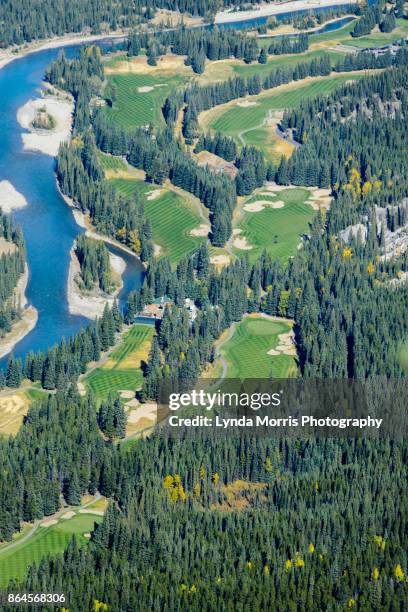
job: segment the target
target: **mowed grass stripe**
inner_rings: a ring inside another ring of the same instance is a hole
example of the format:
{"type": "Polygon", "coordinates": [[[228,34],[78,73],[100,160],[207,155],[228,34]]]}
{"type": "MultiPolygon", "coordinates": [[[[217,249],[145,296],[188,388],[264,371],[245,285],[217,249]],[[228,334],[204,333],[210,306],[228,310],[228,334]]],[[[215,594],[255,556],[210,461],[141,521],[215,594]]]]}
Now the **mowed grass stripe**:
{"type": "Polygon", "coordinates": [[[299,83],[298,87],[291,86],[287,91],[274,92],[269,95],[251,96],[250,100],[256,102],[256,106],[244,107],[236,105],[231,108],[226,109],[225,113],[215,115],[214,119],[209,121],[208,127],[234,138],[241,144],[238,135],[244,130],[257,127],[265,118],[269,110],[278,110],[295,107],[304,99],[327,94],[348,80],[352,80],[357,75],[346,75],[333,77],[303,84],[299,83]]]}
{"type": "Polygon", "coordinates": [[[163,195],[151,200],[146,197],[150,191],[156,188],[138,180],[115,179],[111,182],[120,192],[129,197],[136,193],[144,199],[145,214],[150,221],[152,227],[153,241],[162,248],[161,254],[169,256],[172,263],[176,263],[184,256],[189,254],[196,249],[206,237],[195,237],[190,235],[191,230],[198,227],[202,222],[199,216],[189,203],[179,195],[163,188],[163,195]]]}
{"type": "Polygon", "coordinates": [[[119,127],[130,129],[148,124],[163,125],[164,121],[161,110],[164,100],[179,83],[181,79],[177,75],[165,77],[147,75],[129,74],[121,75],[117,74],[108,76],[108,84],[116,88],[116,99],[112,107],[106,106],[103,111],[109,122],[119,127]],[[144,87],[153,87],[152,91],[138,91],[144,87]]]}
{"type": "Polygon", "coordinates": [[[64,521],[62,518],[58,524],[48,527],[39,527],[32,537],[10,550],[0,551],[0,586],[5,586],[13,578],[22,578],[26,573],[29,566],[35,562],[37,566],[44,557],[61,553],[67,548],[73,534],[75,533],[79,544],[83,545],[88,541],[82,534],[92,532],[95,522],[100,522],[102,518],[95,515],[77,515],[71,519],[64,521]]]}
{"type": "Polygon", "coordinates": [[[221,352],[227,363],[227,378],[266,378],[271,375],[275,378],[286,378],[296,375],[296,362],[294,357],[287,355],[268,355],[268,351],[279,345],[279,334],[290,332],[291,326],[284,322],[277,322],[259,317],[247,317],[237,325],[233,337],[222,347],[221,352]]]}
{"type": "MultiPolygon", "coordinates": [[[[243,230],[239,237],[245,237],[247,241],[253,248],[247,251],[251,262],[256,260],[264,249],[274,258],[279,258],[285,265],[289,257],[294,255],[301,240],[302,235],[308,232],[310,223],[317,212],[306,201],[310,195],[309,190],[298,188],[279,191],[276,196],[258,195],[250,199],[248,203],[259,201],[273,202],[280,201],[284,202],[284,206],[280,208],[271,208],[266,205],[264,209],[258,212],[248,212],[244,210],[243,215],[237,226],[243,230]]],[[[241,250],[235,249],[236,254],[244,252],[241,250]]]]}

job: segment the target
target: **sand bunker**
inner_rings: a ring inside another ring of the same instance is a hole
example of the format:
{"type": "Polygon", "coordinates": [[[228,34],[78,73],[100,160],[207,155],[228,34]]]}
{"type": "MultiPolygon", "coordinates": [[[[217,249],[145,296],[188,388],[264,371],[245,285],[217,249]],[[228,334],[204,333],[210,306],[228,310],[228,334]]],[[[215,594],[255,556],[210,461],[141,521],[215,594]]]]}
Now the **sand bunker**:
{"type": "Polygon", "coordinates": [[[135,394],[134,391],[128,390],[121,390],[120,392],[119,390],[120,397],[124,399],[130,399],[134,398],[135,394]]]}
{"type": "Polygon", "coordinates": [[[283,201],[278,201],[280,200],[273,202],[272,202],[268,205],[272,208],[276,209],[283,208],[285,204],[283,201]]]}
{"type": "Polygon", "coordinates": [[[210,230],[210,226],[206,224],[201,224],[201,225],[196,228],[195,228],[190,231],[190,235],[196,237],[207,237],[210,230]]]}
{"type": "Polygon", "coordinates": [[[150,192],[149,193],[146,199],[150,201],[153,200],[157,199],[161,195],[163,190],[161,189],[155,189],[150,192]]]}
{"type": "Polygon", "coordinates": [[[138,87],[137,90],[140,93],[145,93],[150,92],[154,90],[154,87],[152,86],[140,86],[142,87],[138,87]]]}
{"type": "MultiPolygon", "coordinates": [[[[128,422],[134,424],[140,421],[141,419],[146,418],[152,421],[157,421],[157,403],[152,402],[152,403],[141,404],[135,409],[130,411],[128,415],[128,422]]],[[[127,406],[130,404],[126,404],[127,406]]]]}
{"type": "Polygon", "coordinates": [[[296,356],[296,348],[294,344],[294,333],[292,329],[288,332],[284,333],[278,335],[278,345],[274,349],[270,349],[266,354],[274,356],[281,355],[285,355],[296,356]]]}
{"type": "Polygon", "coordinates": [[[71,517],[75,516],[75,512],[71,511],[67,511],[63,516],[62,514],[61,519],[67,520],[73,518],[71,517]]]}
{"type": "Polygon", "coordinates": [[[50,519],[50,520],[43,521],[40,525],[42,527],[48,527],[54,525],[58,523],[58,520],[54,519],[50,519]]]}
{"type": "Polygon", "coordinates": [[[31,132],[22,134],[23,145],[25,150],[38,151],[51,156],[56,156],[58,152],[60,144],[69,140],[71,133],[71,129],[73,106],[73,101],[66,99],[62,99],[56,96],[47,95],[46,97],[28,101],[25,105],[20,108],[17,113],[17,119],[21,127],[31,132]],[[51,129],[37,129],[33,128],[32,124],[40,109],[44,109],[56,122],[55,128],[51,129]]]}
{"type": "Polygon", "coordinates": [[[244,211],[249,212],[259,212],[263,210],[264,208],[270,204],[270,202],[265,200],[259,200],[250,204],[246,204],[243,208],[244,211]]]}
{"type": "Polygon", "coordinates": [[[158,257],[161,254],[162,248],[161,246],[155,243],[153,243],[153,248],[154,256],[158,257]]]}
{"type": "Polygon", "coordinates": [[[244,108],[248,107],[252,107],[257,105],[257,102],[248,100],[244,100],[244,101],[237,102],[237,106],[244,107],[244,108]]]}
{"type": "Polygon", "coordinates": [[[266,184],[266,190],[269,192],[277,192],[282,191],[288,189],[292,189],[297,188],[296,186],[292,185],[279,185],[274,182],[270,182],[266,184]]]}
{"type": "Polygon", "coordinates": [[[83,536],[88,539],[91,538],[91,534],[89,533],[84,533],[83,536]]]}
{"type": "Polygon", "coordinates": [[[79,512],[81,514],[90,514],[99,516],[103,516],[104,515],[104,511],[88,508],[82,508],[84,509],[80,509],[79,512]]]}
{"type": "Polygon", "coordinates": [[[13,185],[7,180],[0,181],[0,207],[4,213],[9,213],[16,209],[24,208],[27,204],[27,201],[25,197],[15,189],[13,185]]]}
{"type": "Polygon", "coordinates": [[[252,245],[248,244],[246,237],[241,237],[239,238],[235,238],[233,242],[233,246],[238,249],[243,250],[250,250],[253,248],[252,245]]]}
{"type": "Polygon", "coordinates": [[[215,265],[228,265],[230,262],[230,257],[227,255],[217,255],[210,258],[210,263],[214,264],[215,265]]]}

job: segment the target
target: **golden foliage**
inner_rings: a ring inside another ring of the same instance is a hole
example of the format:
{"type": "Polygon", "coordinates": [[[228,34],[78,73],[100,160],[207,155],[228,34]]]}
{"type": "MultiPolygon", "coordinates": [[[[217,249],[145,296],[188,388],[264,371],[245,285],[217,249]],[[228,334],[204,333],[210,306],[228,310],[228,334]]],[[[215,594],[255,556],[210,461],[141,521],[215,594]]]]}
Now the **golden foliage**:
{"type": "Polygon", "coordinates": [[[375,267],[373,263],[371,262],[369,262],[367,266],[367,273],[370,274],[374,273],[375,269],[375,267]]]}
{"type": "Polygon", "coordinates": [[[397,564],[394,569],[394,574],[397,581],[399,581],[403,580],[404,576],[404,572],[400,564],[397,564]]]}
{"type": "Polygon", "coordinates": [[[373,570],[372,575],[374,580],[378,580],[379,578],[380,572],[378,568],[376,566],[373,570]]]}
{"type": "Polygon", "coordinates": [[[342,254],[344,260],[345,259],[350,258],[352,254],[352,249],[349,247],[345,247],[342,254]]]}
{"type": "Polygon", "coordinates": [[[312,554],[315,552],[315,547],[313,543],[310,543],[308,547],[308,551],[311,555],[312,554]]]}

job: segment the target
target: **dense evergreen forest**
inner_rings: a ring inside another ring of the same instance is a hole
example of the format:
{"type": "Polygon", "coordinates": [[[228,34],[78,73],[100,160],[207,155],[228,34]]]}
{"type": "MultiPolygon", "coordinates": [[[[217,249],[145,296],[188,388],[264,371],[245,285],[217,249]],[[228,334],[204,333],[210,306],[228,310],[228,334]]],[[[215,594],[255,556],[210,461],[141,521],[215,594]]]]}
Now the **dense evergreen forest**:
{"type": "Polygon", "coordinates": [[[109,256],[109,252],[104,242],[93,239],[81,234],[76,240],[74,251],[80,265],[80,286],[89,291],[95,288],[95,287],[106,293],[111,292],[114,287],[112,280],[109,256]]]}
{"type": "MultiPolygon", "coordinates": [[[[74,538],[65,553],[31,567],[26,580],[9,584],[10,590],[33,592],[65,592],[71,611],[94,610],[97,602],[108,605],[108,610],[306,610],[351,609],[380,611],[405,609],[407,601],[405,575],[407,564],[407,442],[376,440],[289,440],[255,439],[246,436],[169,438],[158,433],[125,449],[102,439],[98,426],[99,416],[91,398],[84,399],[72,392],[54,396],[32,408],[21,430],[13,440],[0,440],[0,468],[6,476],[1,483],[1,528],[3,536],[11,533],[21,519],[31,520],[58,508],[60,491],[74,505],[84,491],[98,491],[114,500],[87,546],[79,549],[74,538]]],[[[382,389],[377,386],[373,395],[381,403],[382,389]]],[[[2,606],[5,611],[22,608],[2,606]]]]}
{"type": "Polygon", "coordinates": [[[15,289],[18,281],[24,271],[25,265],[25,253],[23,236],[20,227],[14,224],[11,217],[2,213],[0,208],[0,240],[2,243],[2,252],[0,258],[0,336],[3,336],[11,330],[12,324],[21,316],[21,304],[15,294],[15,289]]]}
{"type": "Polygon", "coordinates": [[[212,61],[230,58],[243,59],[247,65],[257,60],[261,64],[266,63],[268,54],[275,55],[301,53],[307,50],[309,45],[307,35],[301,34],[288,39],[276,39],[266,48],[260,48],[257,38],[250,37],[244,32],[237,30],[226,30],[215,28],[211,30],[200,28],[192,29],[183,27],[150,35],[136,31],[130,34],[126,44],[128,56],[137,56],[145,49],[149,64],[154,65],[158,57],[169,52],[178,55],[186,55],[186,65],[191,65],[193,71],[199,74],[204,72],[206,59],[212,61]]]}
{"type": "MultiPolygon", "coordinates": [[[[116,3],[109,0],[92,0],[85,2],[81,0],[64,0],[64,2],[55,2],[51,0],[40,0],[34,3],[30,0],[3,0],[0,4],[0,47],[6,47],[12,45],[18,45],[38,39],[55,36],[60,36],[66,33],[82,32],[86,28],[91,28],[93,34],[100,33],[102,28],[106,31],[132,27],[142,21],[153,16],[155,8],[161,8],[203,16],[212,15],[224,7],[242,3],[234,0],[155,0],[146,7],[146,3],[141,0],[120,0],[116,3]]],[[[246,5],[255,4],[255,0],[246,0],[246,5]]]]}

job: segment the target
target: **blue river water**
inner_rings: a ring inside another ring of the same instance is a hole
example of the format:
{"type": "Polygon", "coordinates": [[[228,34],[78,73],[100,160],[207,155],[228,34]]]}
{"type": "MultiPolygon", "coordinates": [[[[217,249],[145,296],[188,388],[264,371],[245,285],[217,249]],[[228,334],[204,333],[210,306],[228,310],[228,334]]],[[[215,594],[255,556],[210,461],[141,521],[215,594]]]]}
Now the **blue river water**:
{"type": "MultiPolygon", "coordinates": [[[[0,72],[0,98],[2,102],[2,111],[0,115],[0,180],[8,180],[28,200],[28,207],[14,211],[14,217],[22,228],[25,240],[30,277],[27,292],[28,301],[37,308],[39,315],[37,327],[15,346],[14,355],[23,357],[30,350],[43,350],[78,331],[80,327],[90,322],[85,317],[71,315],[68,310],[67,297],[67,284],[70,249],[76,236],[83,231],[76,223],[70,209],[58,193],[54,171],[54,159],[41,153],[24,151],[21,137],[22,129],[17,122],[16,115],[18,109],[30,99],[39,96],[38,92],[46,66],[58,55],[59,49],[51,49],[30,54],[7,65],[0,72]]],[[[123,276],[124,286],[118,299],[122,305],[129,291],[140,286],[143,274],[143,267],[136,258],[114,248],[108,248],[125,259],[127,266],[123,276]]],[[[77,52],[78,46],[64,48],[66,55],[71,56],[77,52]]],[[[6,357],[0,364],[4,364],[6,357]]]]}

